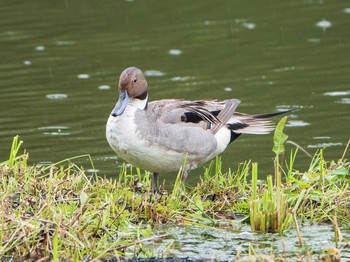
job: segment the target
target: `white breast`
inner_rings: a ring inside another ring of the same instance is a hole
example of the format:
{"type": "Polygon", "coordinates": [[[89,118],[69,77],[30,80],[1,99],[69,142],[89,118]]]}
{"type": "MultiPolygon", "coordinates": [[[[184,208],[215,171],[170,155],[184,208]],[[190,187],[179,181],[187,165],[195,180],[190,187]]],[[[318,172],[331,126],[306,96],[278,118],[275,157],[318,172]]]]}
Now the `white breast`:
{"type": "Polygon", "coordinates": [[[134,117],[135,117],[135,111],[140,109],[132,106],[128,106],[122,115],[116,117],[110,116],[107,122],[106,133],[107,140],[112,149],[124,160],[133,165],[152,172],[166,173],[173,172],[177,172],[184,163],[185,158],[187,157],[187,169],[192,169],[196,168],[198,160],[186,155],[186,153],[177,152],[165,149],[160,145],[155,144],[141,138],[142,137],[138,132],[134,117]]]}

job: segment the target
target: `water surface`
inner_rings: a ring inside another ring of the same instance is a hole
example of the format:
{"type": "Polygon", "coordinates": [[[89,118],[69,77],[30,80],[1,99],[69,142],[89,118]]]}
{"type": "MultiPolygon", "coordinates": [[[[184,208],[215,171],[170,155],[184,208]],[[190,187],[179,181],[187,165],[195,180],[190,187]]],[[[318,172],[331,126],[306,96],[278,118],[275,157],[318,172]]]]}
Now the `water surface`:
{"type": "MultiPolygon", "coordinates": [[[[237,110],[247,113],[262,113],[285,109],[299,109],[290,115],[286,131],[290,138],[312,153],[323,147],[328,147],[325,154],[329,158],[339,158],[349,137],[350,59],[349,3],[345,2],[304,0],[300,1],[184,1],[137,0],[131,1],[68,1],[24,1],[3,0],[1,4],[2,22],[0,26],[1,57],[0,68],[0,160],[6,160],[12,137],[18,134],[24,142],[24,147],[29,151],[31,162],[52,163],[66,158],[89,153],[100,174],[115,175],[123,160],[117,159],[105,140],[105,123],[117,99],[116,82],[121,71],[128,66],[138,66],[144,70],[148,80],[151,100],[168,98],[203,99],[218,99],[237,98],[243,101],[237,110]]],[[[272,171],[272,135],[258,136],[245,135],[239,138],[223,155],[225,169],[231,168],[235,170],[240,162],[251,159],[260,163],[262,177],[272,171]]],[[[297,162],[300,167],[305,168],[310,159],[300,153],[297,162]]],[[[190,183],[195,183],[202,168],[189,177],[190,183]]],[[[75,160],[87,169],[91,168],[87,159],[75,160]]]]}
{"type": "MultiPolygon", "coordinates": [[[[314,262],[327,250],[336,249],[333,229],[328,225],[314,225],[306,224],[302,226],[300,230],[304,245],[300,247],[296,230],[292,229],[285,232],[283,236],[276,234],[266,234],[252,233],[249,226],[242,224],[238,228],[224,229],[212,228],[204,226],[199,227],[193,226],[176,226],[172,225],[164,226],[160,226],[156,231],[160,234],[167,234],[166,236],[150,243],[144,244],[149,248],[159,257],[166,256],[181,258],[187,258],[201,260],[228,261],[232,261],[238,257],[246,257],[250,254],[264,254],[279,257],[283,257],[289,261],[294,260],[296,253],[305,260],[308,254],[314,262]]],[[[347,262],[350,258],[350,252],[346,246],[350,236],[346,230],[342,230],[343,242],[340,242],[338,248],[343,248],[342,259],[347,262]]]]}

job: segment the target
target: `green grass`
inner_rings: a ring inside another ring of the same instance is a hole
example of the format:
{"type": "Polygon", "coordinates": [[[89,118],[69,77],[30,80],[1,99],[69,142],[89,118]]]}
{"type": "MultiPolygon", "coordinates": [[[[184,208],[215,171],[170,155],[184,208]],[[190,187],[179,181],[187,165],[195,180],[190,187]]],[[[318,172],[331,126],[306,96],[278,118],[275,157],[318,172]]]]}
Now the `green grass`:
{"type": "MultiPolygon", "coordinates": [[[[257,186],[258,170],[258,164],[253,162],[252,169],[252,194],[250,202],[250,222],[252,231],[257,231],[273,233],[279,232],[281,236],[284,230],[289,228],[290,223],[294,220],[295,226],[299,236],[300,246],[302,246],[302,240],[300,237],[296,216],[296,212],[304,196],[305,191],[301,192],[296,203],[291,207],[289,207],[288,194],[285,193],[282,187],[282,165],[280,158],[284,156],[285,152],[285,144],[288,138],[283,132],[284,127],[288,117],[283,117],[275,128],[274,137],[274,145],[272,149],[275,154],[274,165],[275,169],[274,180],[275,182],[273,187],[272,177],[271,175],[267,176],[267,183],[260,188],[257,186]],[[259,190],[263,193],[259,195],[255,192],[259,190]]],[[[292,167],[295,159],[294,157],[290,162],[290,166],[292,167]]]]}
{"type": "Polygon", "coordinates": [[[298,171],[293,168],[298,150],[293,150],[285,164],[275,160],[277,173],[282,177],[274,180],[271,176],[258,185],[258,164],[248,162],[240,165],[236,171],[222,172],[220,157],[211,162],[196,186],[185,189],[181,183],[181,170],[172,191],[154,195],[151,191],[151,174],[134,168],[121,168],[119,177],[114,179],[100,177],[95,174],[87,175],[84,170],[67,159],[51,166],[27,165],[27,153],[19,154],[22,142],[16,136],[12,146],[9,159],[0,164],[0,257],[18,260],[34,260],[42,258],[57,261],[65,258],[74,261],[111,258],[138,257],[151,257],[156,255],[144,247],[143,242],[165,237],[153,233],[153,226],[160,224],[169,223],[207,227],[231,227],[238,223],[251,222],[252,230],[268,232],[283,232],[286,228],[297,230],[298,224],[304,221],[333,223],[335,228],[335,242],[340,241],[341,235],[338,224],[350,226],[350,211],[348,205],[350,201],[350,165],[345,158],[346,148],[340,160],[325,160],[321,149],[310,161],[310,167],[305,171],[298,171]],[[272,230],[268,221],[279,221],[279,226],[272,230]]]}

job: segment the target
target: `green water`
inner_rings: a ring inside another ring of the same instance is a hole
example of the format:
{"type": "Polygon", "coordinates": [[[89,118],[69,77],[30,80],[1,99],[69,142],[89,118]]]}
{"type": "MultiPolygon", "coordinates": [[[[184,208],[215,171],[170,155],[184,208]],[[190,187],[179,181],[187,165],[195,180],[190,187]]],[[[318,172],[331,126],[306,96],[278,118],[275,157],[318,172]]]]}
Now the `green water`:
{"type": "MultiPolygon", "coordinates": [[[[137,66],[145,71],[149,83],[151,100],[167,98],[203,99],[220,99],[237,98],[243,101],[237,110],[247,113],[261,113],[293,108],[299,109],[290,116],[286,131],[290,138],[313,154],[321,146],[329,146],[325,155],[330,158],[340,157],[349,138],[350,74],[350,16],[349,3],[337,1],[203,1],[140,1],[88,1],[25,1],[3,0],[0,4],[1,10],[0,39],[0,62],[0,160],[6,160],[13,135],[19,134],[30,154],[31,161],[52,163],[66,158],[83,154],[91,154],[96,168],[101,175],[115,175],[121,162],[110,149],[105,138],[105,122],[117,99],[116,82],[121,71],[128,66],[137,66]]],[[[251,159],[260,163],[262,175],[272,171],[272,135],[258,136],[241,136],[223,155],[225,167],[235,169],[240,162],[251,159]]],[[[299,153],[298,164],[305,167],[309,161],[305,155],[299,153]]],[[[201,168],[188,179],[194,184],[201,168]]],[[[76,162],[90,168],[87,159],[81,159],[76,162]]]]}

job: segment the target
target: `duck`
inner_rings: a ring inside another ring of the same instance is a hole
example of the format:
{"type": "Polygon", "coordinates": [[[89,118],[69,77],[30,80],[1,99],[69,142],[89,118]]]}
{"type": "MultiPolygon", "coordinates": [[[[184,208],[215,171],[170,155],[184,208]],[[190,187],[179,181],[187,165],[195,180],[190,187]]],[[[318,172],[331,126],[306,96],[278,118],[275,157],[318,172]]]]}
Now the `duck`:
{"type": "Polygon", "coordinates": [[[193,101],[176,99],[166,99],[149,102],[148,85],[142,70],[136,67],[128,67],[120,74],[118,86],[119,97],[115,106],[109,116],[106,126],[106,137],[109,145],[121,159],[134,166],[152,173],[152,188],[153,192],[159,192],[157,182],[159,173],[166,174],[178,172],[183,167],[183,182],[185,182],[189,172],[219,155],[234,141],[242,134],[267,134],[274,130],[274,125],[269,118],[286,113],[286,110],[272,113],[251,115],[237,112],[236,109],[241,101],[237,99],[229,99],[221,101],[215,100],[197,100],[193,101]]]}

